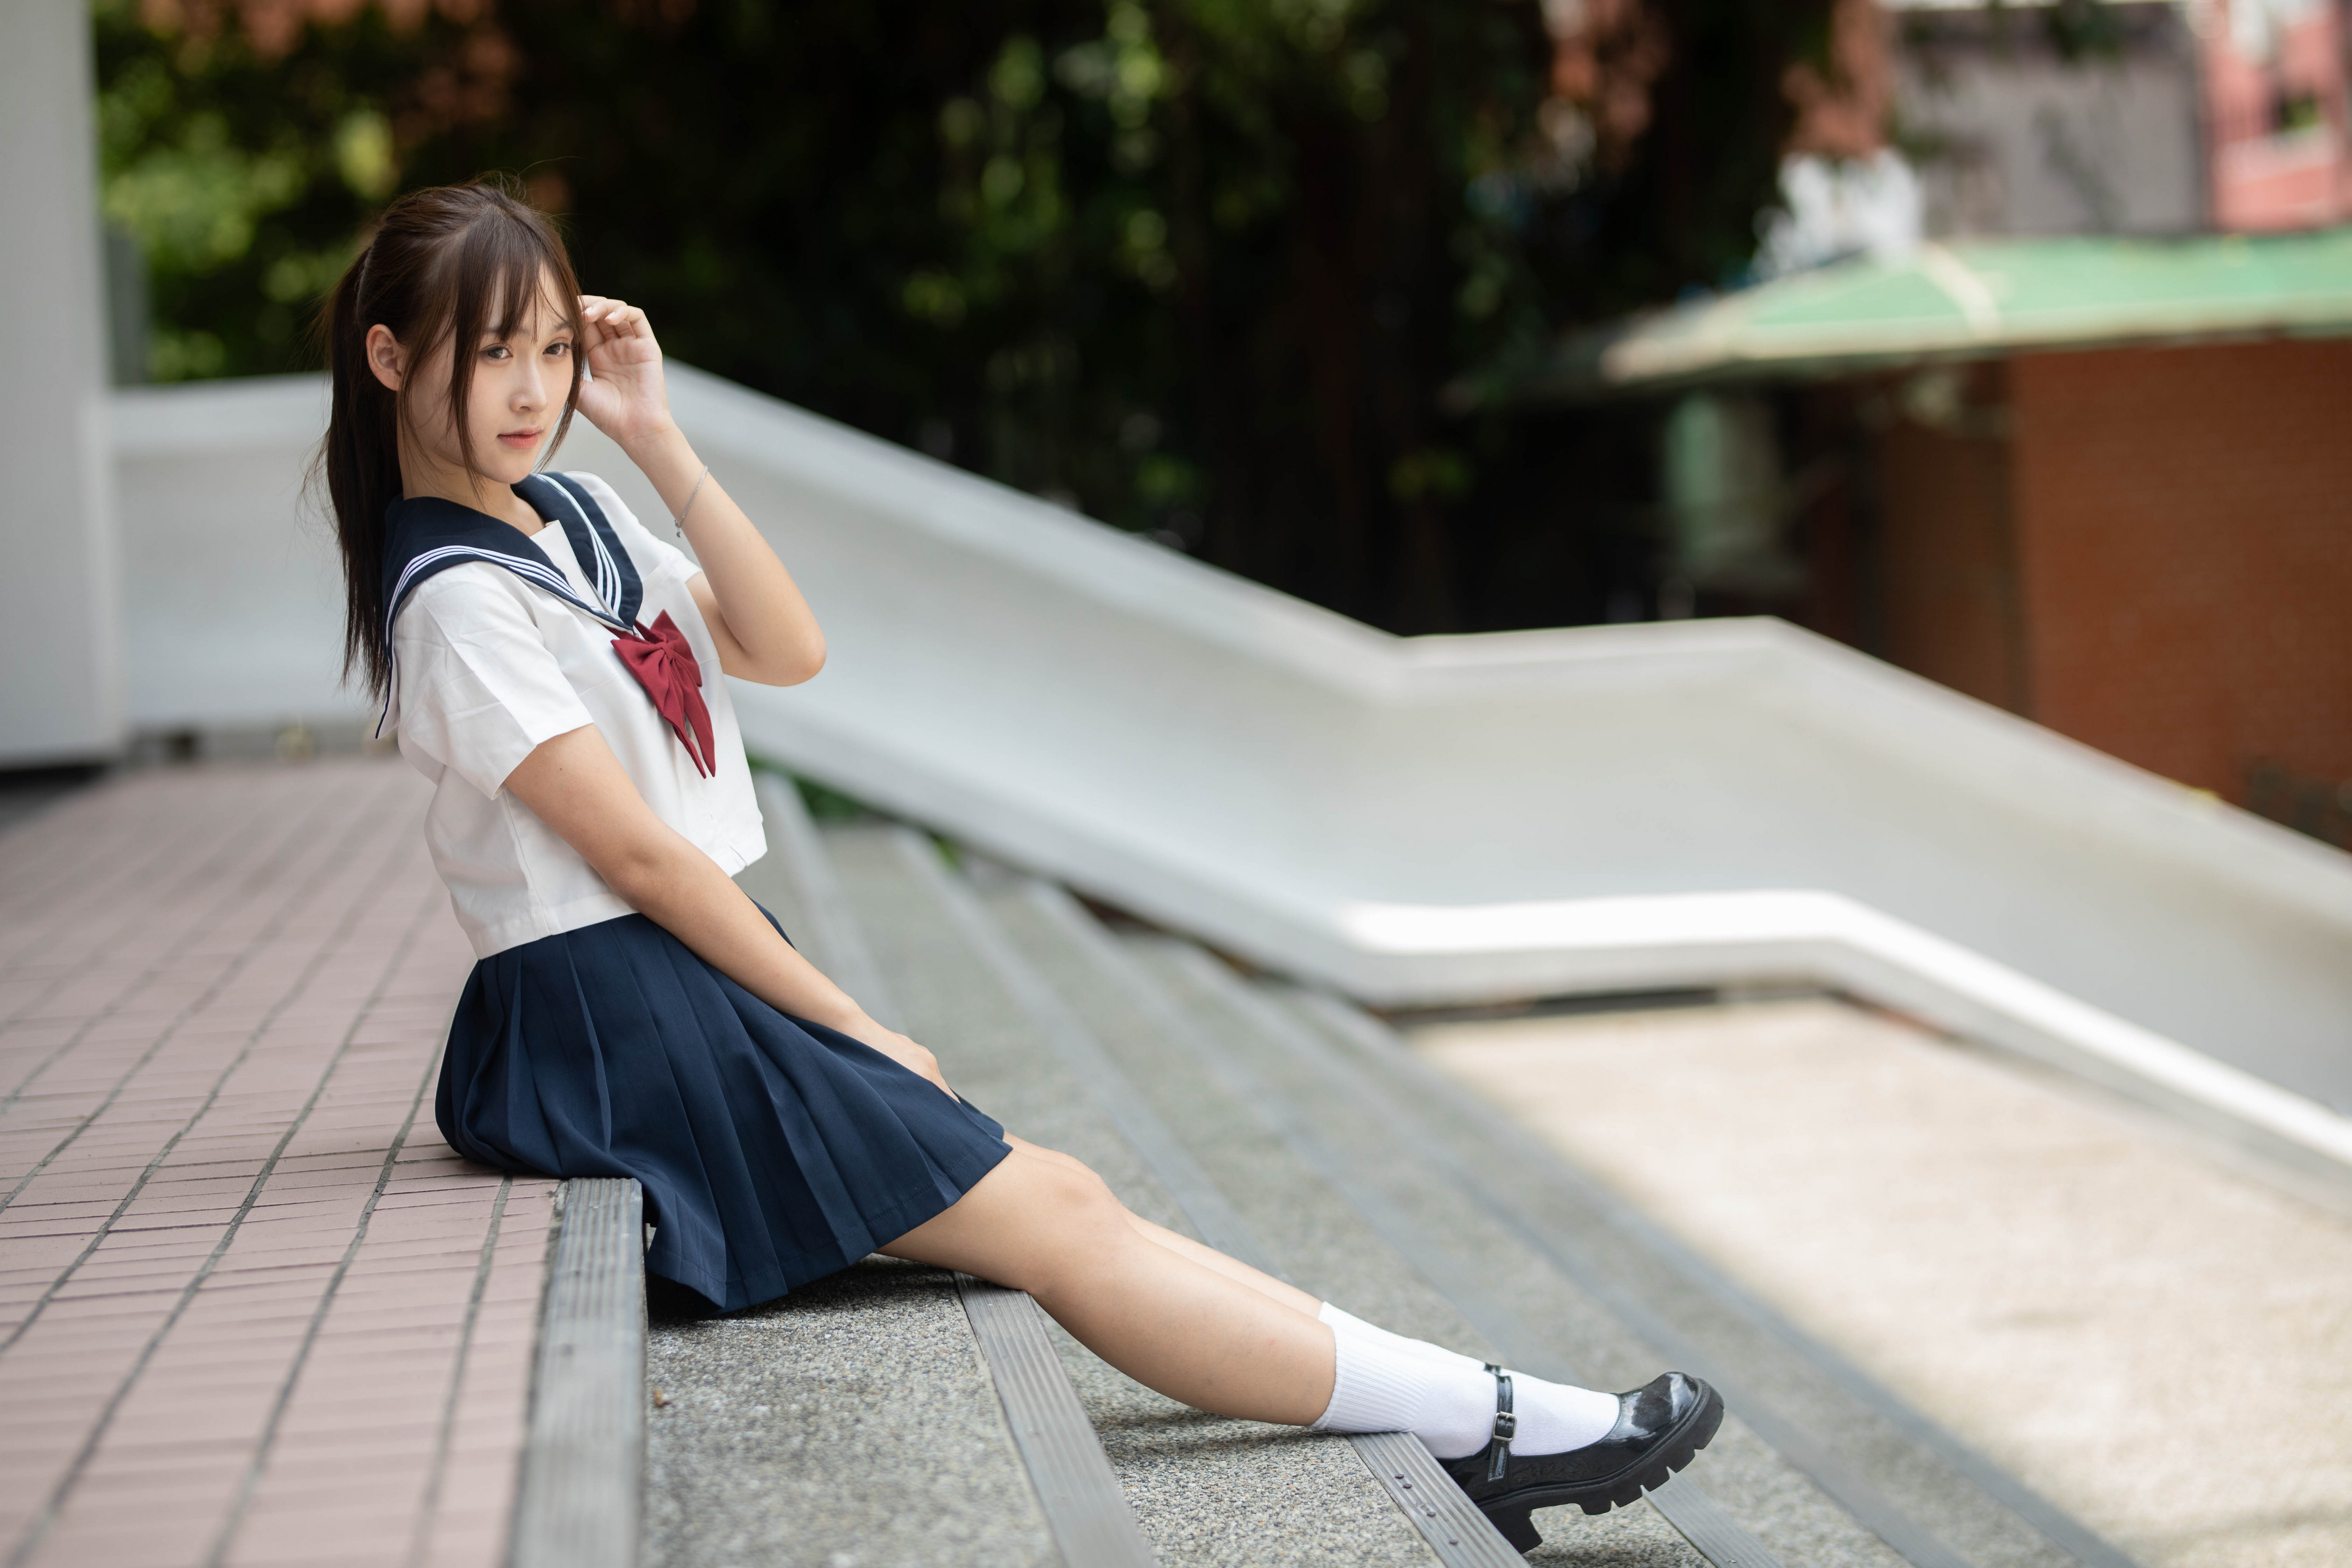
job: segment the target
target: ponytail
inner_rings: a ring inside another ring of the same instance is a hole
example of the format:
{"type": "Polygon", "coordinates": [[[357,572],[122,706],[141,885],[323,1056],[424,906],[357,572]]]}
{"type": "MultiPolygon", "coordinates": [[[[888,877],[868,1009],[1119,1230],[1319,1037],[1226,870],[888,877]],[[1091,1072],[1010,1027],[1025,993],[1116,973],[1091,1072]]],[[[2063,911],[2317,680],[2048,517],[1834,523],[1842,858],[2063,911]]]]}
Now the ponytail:
{"type": "MultiPolygon", "coordinates": [[[[322,308],[319,331],[331,380],[331,416],[313,472],[323,475],[346,578],[343,678],[361,677],[372,696],[386,697],[391,677],[383,574],[388,509],[404,496],[399,438],[408,418],[406,394],[417,371],[445,340],[470,345],[490,328],[504,332],[528,316],[545,279],[551,276],[555,307],[569,318],[579,340],[578,286],[562,244],[548,219],[500,184],[488,182],[411,192],[387,207],[371,241],[338,282],[322,308]],[[383,385],[368,362],[367,333],[381,323],[405,349],[410,374],[398,393],[383,385]]],[[[466,419],[473,356],[452,353],[447,405],[466,468],[478,479],[466,419]]],[[[572,382],[550,451],[562,441],[576,404],[580,355],[573,355],[572,382]]]]}
{"type": "Polygon", "coordinates": [[[331,384],[331,417],[320,460],[336,524],[347,592],[343,671],[346,681],[360,672],[370,693],[381,699],[388,690],[389,672],[383,629],[385,520],[389,507],[403,495],[398,441],[399,411],[394,393],[378,381],[365,360],[369,314],[363,310],[373,239],[330,295],[322,324],[331,384]]]}

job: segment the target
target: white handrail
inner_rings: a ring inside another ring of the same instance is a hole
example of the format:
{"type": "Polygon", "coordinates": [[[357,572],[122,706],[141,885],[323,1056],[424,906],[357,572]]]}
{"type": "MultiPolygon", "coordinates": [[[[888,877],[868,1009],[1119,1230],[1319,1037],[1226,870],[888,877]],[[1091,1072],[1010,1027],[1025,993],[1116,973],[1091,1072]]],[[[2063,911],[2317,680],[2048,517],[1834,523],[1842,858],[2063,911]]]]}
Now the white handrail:
{"type": "MultiPolygon", "coordinates": [[[[673,367],[673,402],[715,474],[771,533],[819,608],[832,651],[825,674],[803,689],[737,689],[751,744],[793,768],[1247,956],[1386,1005],[1775,977],[1824,981],[2334,1160],[2352,1154],[2336,1107],[2352,1108],[2352,859],[1827,640],[1767,619],[1398,639],[713,377],[673,367]]],[[[137,720],[212,723],[354,707],[331,686],[337,621],[331,557],[295,520],[295,479],[320,414],[319,384],[299,380],[121,394],[115,410],[137,720]],[[183,590],[226,558],[235,616],[183,590]]],[[[646,517],[660,507],[619,454],[583,426],[558,464],[603,472],[646,517]]]]}

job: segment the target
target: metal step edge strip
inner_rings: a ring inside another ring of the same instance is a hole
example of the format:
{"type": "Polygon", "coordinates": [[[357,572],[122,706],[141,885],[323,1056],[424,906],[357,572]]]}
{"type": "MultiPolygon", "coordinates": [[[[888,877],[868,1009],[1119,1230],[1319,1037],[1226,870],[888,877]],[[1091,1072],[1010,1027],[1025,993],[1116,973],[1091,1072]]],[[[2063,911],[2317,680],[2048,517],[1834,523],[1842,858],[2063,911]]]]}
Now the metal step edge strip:
{"type": "MultiPolygon", "coordinates": [[[[1401,1433],[1351,1436],[1362,1461],[1428,1542],[1443,1563],[1520,1563],[1521,1556],[1464,1494],[1419,1441],[1401,1433]]],[[[1208,1243],[1280,1279],[1286,1277],[1256,1236],[1150,1109],[1134,1084],[1073,1017],[1066,1029],[1045,1031],[1085,1038],[1084,1060],[1073,1061],[1084,1082],[1110,1100],[1133,1102],[1139,1117],[1158,1131],[1153,1140],[1177,1149],[1185,1165],[1215,1198],[1216,1223],[1192,1216],[1208,1243]]],[[[1106,930],[1064,889],[1041,880],[1026,879],[1022,892],[1104,972],[1123,986],[1162,1035],[1172,1041],[1192,1037],[1190,1023],[1106,930]]],[[[1034,976],[1031,983],[1051,1013],[1068,1014],[1059,998],[1034,976]]]]}
{"type": "MultiPolygon", "coordinates": [[[[1853,1363],[1756,1299],[1696,1254],[1570,1165],[1539,1139],[1423,1062],[1389,1027],[1345,999],[1307,986],[1286,986],[1292,1001],[1362,1050],[1390,1064],[1425,1098],[1441,1104],[1508,1157],[1516,1170],[1540,1170],[1607,1220],[1610,1226],[1664,1262],[1699,1289],[1790,1346],[1848,1394],[1941,1459],[1979,1490],[2087,1568],[2139,1568],[2134,1559],[1889,1391],[1853,1363]]],[[[1602,1274],[1570,1240],[1471,1172],[1462,1177],[1486,1206],[1569,1270],[1602,1274]]],[[[1870,1484],[1793,1423],[1774,1422],[1778,1431],[1769,1434],[1743,1409],[1752,1426],[1829,1490],[1843,1473],[1867,1488],[1870,1484]]],[[[1625,1297],[1622,1309],[1661,1349],[1687,1342],[1645,1304],[1625,1297]]],[[[1604,1277],[1589,1289],[1610,1289],[1604,1277]]]]}
{"type": "Polygon", "coordinates": [[[564,1181],[542,1304],[507,1562],[510,1568],[634,1568],[639,1558],[646,1446],[646,1326],[643,1264],[643,1192],[634,1177],[592,1177],[564,1181]]]}
{"type": "MultiPolygon", "coordinates": [[[[1500,1350],[1538,1375],[1565,1382],[1579,1381],[1524,1321],[1475,1284],[1475,1278],[1384,1197],[1376,1182],[1332,1148],[1297,1116],[1286,1100],[1212,1031],[1190,1024],[1185,1039],[1234,1099],[1252,1107],[1269,1128],[1349,1200],[1378,1233],[1500,1350]]],[[[1780,1568],[1779,1558],[1713,1501],[1696,1482],[1679,1475],[1647,1495],[1654,1508],[1717,1568],[1780,1568]]],[[[1270,1021],[1247,1005],[1253,994],[1225,966],[1192,942],[1156,938],[1183,966],[1191,978],[1253,1020],[1278,1048],[1283,1045],[1270,1021]]],[[[1965,1563],[1928,1563],[1916,1568],[1969,1568],[1965,1563]]],[[[1187,1019],[1179,1002],[1170,997],[1166,1005],[1187,1019]]],[[[1139,973],[1138,980],[1160,989],[1150,976],[1139,973]]]]}
{"type": "MultiPolygon", "coordinates": [[[[1045,1330],[1043,1316],[1028,1296],[959,1272],[956,1277],[962,1306],[1055,1548],[1068,1568],[1150,1568],[1157,1562],[1045,1330]]],[[[822,907],[839,952],[853,952],[873,967],[867,988],[873,995],[887,997],[887,988],[821,837],[809,822],[794,791],[790,800],[771,798],[769,808],[807,828],[793,874],[813,910],[822,907]]],[[[929,886],[945,874],[931,842],[909,828],[889,829],[890,842],[929,886]]],[[[783,780],[769,784],[780,794],[783,780]]]]}
{"type": "MultiPolygon", "coordinates": [[[[1663,1354],[1718,1387],[1733,1412],[1861,1524],[1916,1568],[1972,1568],[1968,1559],[1764,1401],[1757,1400],[1700,1349],[1619,1288],[1580,1253],[1564,1249],[1554,1239],[1530,1237],[1524,1224],[1511,1223],[1509,1227],[1663,1354]]],[[[1334,1072],[1319,1061],[1321,1044],[1209,954],[1186,944],[1176,954],[1193,979],[1255,1020],[1273,1044],[1320,1067],[1398,1137],[1410,1140],[1475,1200],[1492,1210],[1481,1184],[1435,1148],[1395,1102],[1344,1070],[1334,1072]]],[[[1695,1484],[1681,1477],[1653,1497],[1664,1514],[1710,1556],[1716,1544],[1736,1557],[1750,1547],[1720,1532],[1729,1521],[1695,1484]],[[1703,1542],[1693,1529],[1708,1533],[1711,1542],[1703,1542]]],[[[1523,1344],[1538,1351],[1529,1370],[1550,1376],[1542,1363],[1555,1358],[1513,1313],[1481,1297],[1456,1293],[1457,1302],[1487,1334],[1517,1356],[1523,1344]]],[[[1428,1268],[1443,1269],[1442,1249],[1428,1243],[1428,1268]]],[[[1452,1286],[1463,1277],[1441,1272],[1435,1278],[1452,1286]]],[[[1375,1224],[1411,1224],[1373,1215],[1375,1224]]]]}
{"type": "MultiPolygon", "coordinates": [[[[1263,1243],[1076,1014],[1026,961],[963,879],[951,876],[920,838],[909,834],[906,846],[909,859],[966,937],[1105,1116],[1127,1141],[1210,1246],[1278,1279],[1283,1274],[1263,1243]]],[[[1415,1439],[1395,1434],[1351,1435],[1350,1444],[1367,1470],[1423,1538],[1444,1568],[1517,1568],[1524,1561],[1415,1439]]],[[[1108,940],[1089,916],[1078,911],[1087,927],[1108,940]]],[[[1046,911],[1061,921],[1063,911],[1047,902],[1046,911]]],[[[1024,889],[1045,886],[1024,879],[1024,889]]]]}
{"type": "Polygon", "coordinates": [[[1073,1568],[1148,1568],[1157,1562],[1045,1329],[1041,1312],[1029,1295],[957,1272],[956,1283],[1023,1462],[1063,1560],[1073,1568]]]}
{"type": "MultiPolygon", "coordinates": [[[[1372,1174],[1327,1143],[1293,1114],[1284,1099],[1230,1052],[1235,1086],[1252,1088],[1254,1097],[1287,1124],[1286,1132],[1354,1203],[1370,1224],[1514,1363],[1550,1381],[1590,1385],[1548,1340],[1510,1308],[1478,1285],[1475,1272],[1461,1266],[1445,1247],[1390,1201],[1372,1174]]],[[[1654,1507],[1705,1557],[1724,1568],[1780,1568],[1777,1557],[1685,1474],[1649,1493],[1654,1507]]],[[[1274,1047],[1299,1056],[1312,1039],[1218,961],[1193,944],[1179,942],[1171,951],[1192,977],[1249,1019],[1274,1047]]],[[[1914,1568],[1970,1568],[1947,1550],[1941,1556],[1913,1557],[1914,1568]]],[[[1328,1062],[1307,1058],[1309,1065],[1329,1079],[1328,1062]]],[[[1360,1087],[1343,1080],[1341,1093],[1360,1087]]]]}
{"type": "Polygon", "coordinates": [[[822,835],[808,814],[796,785],[787,777],[763,771],[755,775],[755,790],[771,842],[787,877],[797,887],[817,928],[809,942],[811,961],[877,1021],[894,1030],[901,1030],[903,1016],[823,844],[822,835]]]}

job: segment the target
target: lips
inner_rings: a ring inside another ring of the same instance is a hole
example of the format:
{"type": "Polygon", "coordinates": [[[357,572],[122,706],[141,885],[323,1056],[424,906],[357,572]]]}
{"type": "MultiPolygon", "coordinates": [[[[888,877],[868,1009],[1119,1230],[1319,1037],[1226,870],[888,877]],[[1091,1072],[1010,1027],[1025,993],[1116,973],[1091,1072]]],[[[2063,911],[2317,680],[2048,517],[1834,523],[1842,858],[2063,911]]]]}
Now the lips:
{"type": "Polygon", "coordinates": [[[540,428],[500,433],[497,438],[501,445],[512,449],[528,449],[535,447],[540,441],[543,433],[540,428]]]}

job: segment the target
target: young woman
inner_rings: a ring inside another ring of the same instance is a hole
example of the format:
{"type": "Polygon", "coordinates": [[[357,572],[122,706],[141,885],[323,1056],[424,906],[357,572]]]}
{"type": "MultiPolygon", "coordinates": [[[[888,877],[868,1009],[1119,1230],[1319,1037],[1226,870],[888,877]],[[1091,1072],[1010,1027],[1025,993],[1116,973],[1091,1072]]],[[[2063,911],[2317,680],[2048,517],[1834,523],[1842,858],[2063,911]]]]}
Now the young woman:
{"type": "Polygon", "coordinates": [[[1340,1432],[1410,1430],[1517,1539],[1531,1507],[1577,1503],[1596,1513],[1663,1481],[1713,1435],[1722,1406],[1706,1384],[1675,1373],[1622,1396],[1549,1384],[1387,1332],[1128,1211],[1087,1166],[1022,1140],[955,1095],[932,1052],[877,1023],[805,960],[730,878],[766,847],[724,674],[779,686],[810,679],[824,662],[824,636],[790,574],[670,417],[657,344],[642,310],[580,291],[547,220],[494,184],[422,191],[397,200],[331,300],[325,323],[334,401],[323,458],[347,576],[347,661],[383,700],[404,755],[435,784],[426,839],[478,959],[452,1022],[436,1103],[443,1135],[467,1157],[513,1171],[638,1177],[657,1227],[646,1268],[729,1311],[776,1297],[877,1251],[1023,1288],[1084,1344],[1141,1383],[1203,1411],[1340,1432]],[[654,534],[593,475],[541,473],[577,409],[616,443],[649,479],[701,564],[654,534]]]}

